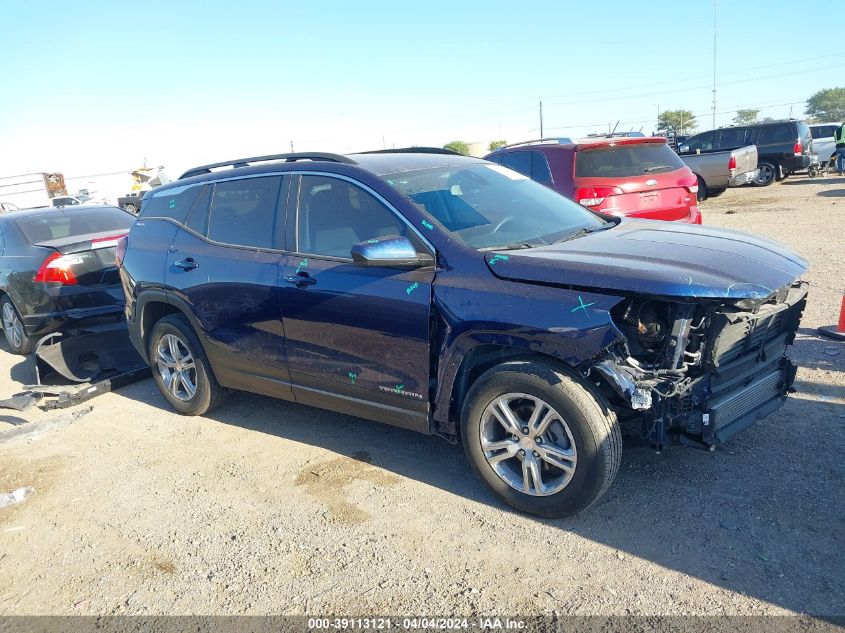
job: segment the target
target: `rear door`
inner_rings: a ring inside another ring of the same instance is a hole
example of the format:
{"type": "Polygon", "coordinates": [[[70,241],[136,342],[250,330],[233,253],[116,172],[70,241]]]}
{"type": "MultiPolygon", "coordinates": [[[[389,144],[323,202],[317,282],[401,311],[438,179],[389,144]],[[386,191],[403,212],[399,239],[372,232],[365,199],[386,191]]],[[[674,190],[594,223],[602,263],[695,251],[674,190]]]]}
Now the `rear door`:
{"type": "Polygon", "coordinates": [[[430,309],[434,268],[406,269],[354,265],[350,254],[353,244],[393,234],[408,237],[420,250],[434,254],[432,249],[384,199],[356,181],[327,174],[302,175],[293,186],[298,192],[297,216],[289,221],[288,240],[292,242],[291,253],[280,269],[280,294],[285,333],[287,358],[297,402],[343,411],[426,432],[428,427],[430,363],[430,309]]]}
{"type": "Polygon", "coordinates": [[[229,179],[207,185],[191,209],[183,226],[178,229],[167,256],[166,285],[174,300],[188,307],[193,316],[211,363],[221,380],[235,388],[252,375],[279,381],[279,397],[290,395],[284,356],[284,336],[279,311],[277,280],[284,229],[288,179],[278,175],[262,176],[229,179]]]}
{"type": "Polygon", "coordinates": [[[694,177],[678,155],[664,142],[648,142],[626,143],[620,142],[613,145],[605,145],[592,149],[578,150],[575,158],[576,200],[601,200],[600,204],[589,207],[603,212],[631,217],[672,221],[687,221],[696,196],[687,188],[693,184],[694,177]]]}

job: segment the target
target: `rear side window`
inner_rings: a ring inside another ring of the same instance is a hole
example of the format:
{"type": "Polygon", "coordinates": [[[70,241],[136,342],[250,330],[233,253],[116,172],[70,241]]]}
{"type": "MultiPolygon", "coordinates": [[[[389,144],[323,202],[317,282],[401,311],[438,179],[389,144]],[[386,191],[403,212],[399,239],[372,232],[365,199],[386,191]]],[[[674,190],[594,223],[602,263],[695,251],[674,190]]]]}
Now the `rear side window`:
{"type": "Polygon", "coordinates": [[[758,142],[759,144],[764,145],[783,143],[793,143],[798,137],[797,132],[793,126],[788,124],[782,125],[775,125],[762,128],[758,142]]]}
{"type": "Polygon", "coordinates": [[[816,126],[810,128],[811,134],[813,139],[820,139],[829,138],[833,137],[834,129],[835,131],[836,126],[816,126]]]}
{"type": "Polygon", "coordinates": [[[501,161],[501,165],[518,172],[528,177],[532,177],[531,158],[531,152],[524,151],[520,152],[510,152],[504,155],[501,161]]]}
{"type": "Polygon", "coordinates": [[[115,232],[127,232],[135,220],[134,216],[120,209],[112,207],[104,207],[96,209],[84,210],[53,211],[41,214],[19,218],[15,220],[19,229],[30,243],[37,244],[59,239],[78,237],[96,233],[115,232]]]}
{"type": "Polygon", "coordinates": [[[215,184],[208,219],[207,237],[211,240],[228,244],[260,248],[272,248],[274,240],[281,176],[271,176],[221,182],[215,184]]]}
{"type": "Polygon", "coordinates": [[[749,128],[726,128],[719,131],[719,135],[717,145],[717,149],[735,149],[749,145],[751,136],[749,128]]]}
{"type": "Polygon", "coordinates": [[[542,184],[548,185],[552,184],[552,178],[548,162],[543,152],[531,151],[531,178],[542,184]]]}
{"type": "Polygon", "coordinates": [[[685,164],[667,144],[643,143],[634,145],[618,145],[614,147],[604,147],[597,149],[577,151],[575,159],[576,177],[620,177],[641,176],[647,174],[664,173],[683,168],[685,164]]]}
{"type": "Polygon", "coordinates": [[[179,223],[183,223],[189,211],[205,185],[201,183],[187,186],[170,188],[160,192],[152,192],[145,196],[139,217],[146,219],[157,218],[167,218],[172,219],[179,223]]]}
{"type": "Polygon", "coordinates": [[[689,148],[689,153],[695,153],[698,151],[708,151],[714,149],[715,145],[715,131],[712,131],[696,135],[679,144],[689,148]]]}

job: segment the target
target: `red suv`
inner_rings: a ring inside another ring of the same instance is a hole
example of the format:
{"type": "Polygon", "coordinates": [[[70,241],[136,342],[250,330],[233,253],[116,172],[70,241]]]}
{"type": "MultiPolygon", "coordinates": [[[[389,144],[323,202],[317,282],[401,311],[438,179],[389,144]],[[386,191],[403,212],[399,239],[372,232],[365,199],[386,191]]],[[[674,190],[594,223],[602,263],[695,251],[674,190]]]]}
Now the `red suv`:
{"type": "Polygon", "coordinates": [[[506,146],[490,154],[484,158],[526,175],[590,209],[613,215],[646,219],[676,221],[701,224],[701,215],[697,205],[697,178],[661,137],[600,137],[565,143],[558,139],[547,139],[506,146]]]}

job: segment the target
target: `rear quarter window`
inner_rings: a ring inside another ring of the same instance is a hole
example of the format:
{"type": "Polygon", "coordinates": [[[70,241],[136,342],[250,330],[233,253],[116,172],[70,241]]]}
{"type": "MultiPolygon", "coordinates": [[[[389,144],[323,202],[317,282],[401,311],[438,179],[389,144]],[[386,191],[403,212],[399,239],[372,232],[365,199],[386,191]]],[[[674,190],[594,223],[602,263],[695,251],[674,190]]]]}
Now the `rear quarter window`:
{"type": "Polygon", "coordinates": [[[656,143],[644,143],[633,145],[621,145],[577,151],[575,158],[575,177],[621,177],[642,176],[646,174],[665,173],[683,168],[685,164],[668,145],[656,143]]]}
{"type": "Polygon", "coordinates": [[[163,191],[152,192],[145,196],[139,216],[145,219],[160,218],[172,219],[179,223],[183,223],[189,211],[204,187],[204,183],[170,188],[163,191]]]}
{"type": "Polygon", "coordinates": [[[531,152],[525,151],[516,151],[504,154],[501,161],[501,165],[524,175],[528,177],[532,177],[531,162],[531,152]]]}

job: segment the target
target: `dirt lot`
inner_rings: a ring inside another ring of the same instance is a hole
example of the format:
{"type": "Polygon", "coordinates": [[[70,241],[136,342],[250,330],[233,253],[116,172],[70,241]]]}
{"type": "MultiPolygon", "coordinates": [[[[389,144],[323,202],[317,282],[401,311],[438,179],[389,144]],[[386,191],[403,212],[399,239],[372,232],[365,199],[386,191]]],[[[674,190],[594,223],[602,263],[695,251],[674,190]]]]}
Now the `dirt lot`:
{"type": "MultiPolygon", "coordinates": [[[[495,501],[472,475],[460,449],[439,440],[365,421],[251,395],[238,395],[209,418],[185,418],[171,413],[150,379],[92,401],[92,411],[73,420],[63,413],[2,411],[0,432],[23,421],[59,419],[61,427],[21,439],[0,441],[0,492],[31,485],[37,493],[20,505],[0,510],[0,614],[476,614],[845,614],[845,488],[843,484],[845,432],[845,345],[817,338],[814,328],[835,321],[845,281],[845,179],[794,177],[766,189],[736,189],[703,204],[704,223],[758,232],[791,246],[810,261],[811,298],[793,354],[800,367],[798,391],[783,409],[712,454],[678,447],[657,456],[644,447],[626,450],[616,483],[601,504],[575,519],[548,521],[512,512],[495,501]]],[[[7,397],[33,378],[31,362],[0,350],[0,396],[7,397]]]]}

